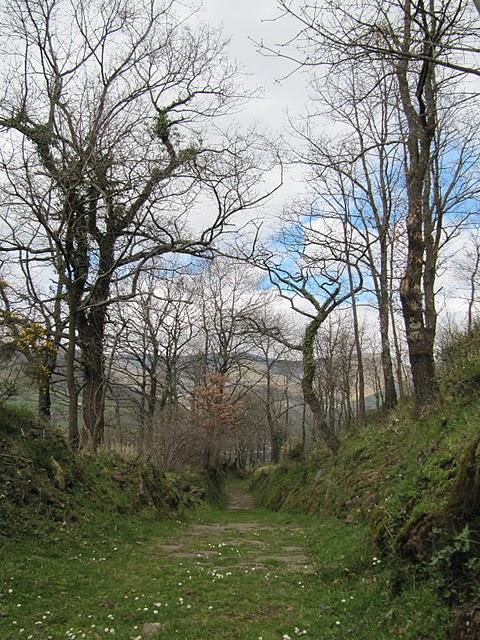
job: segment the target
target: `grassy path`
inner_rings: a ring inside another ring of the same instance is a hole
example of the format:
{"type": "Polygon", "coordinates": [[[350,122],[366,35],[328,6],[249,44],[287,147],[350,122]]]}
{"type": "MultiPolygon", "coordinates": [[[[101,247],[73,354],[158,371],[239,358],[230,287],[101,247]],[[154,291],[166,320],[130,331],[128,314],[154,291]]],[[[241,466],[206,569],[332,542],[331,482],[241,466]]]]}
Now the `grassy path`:
{"type": "Polygon", "coordinates": [[[160,523],[123,516],[99,514],[75,533],[61,530],[47,546],[35,548],[32,543],[6,542],[0,550],[0,640],[23,638],[38,640],[116,638],[120,640],[139,639],[144,623],[161,624],[160,638],[167,640],[286,640],[304,636],[313,640],[341,639],[376,640],[399,638],[413,640],[445,638],[444,613],[433,595],[424,588],[409,589],[393,600],[388,593],[389,568],[377,560],[365,532],[339,521],[277,514],[254,508],[242,489],[231,488],[231,510],[204,509],[189,523],[170,521],[160,523]]]}

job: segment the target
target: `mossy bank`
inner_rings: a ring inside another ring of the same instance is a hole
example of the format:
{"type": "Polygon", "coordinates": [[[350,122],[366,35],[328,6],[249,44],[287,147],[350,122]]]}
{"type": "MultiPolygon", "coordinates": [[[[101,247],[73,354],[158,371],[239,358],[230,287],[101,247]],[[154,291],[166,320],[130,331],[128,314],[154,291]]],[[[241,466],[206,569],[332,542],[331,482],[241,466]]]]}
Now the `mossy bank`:
{"type": "Polygon", "coordinates": [[[284,460],[280,465],[260,467],[254,472],[251,484],[259,504],[277,510],[340,517],[346,524],[367,526],[380,556],[392,564],[391,593],[400,592],[410,580],[425,581],[454,609],[451,638],[480,638],[480,472],[479,436],[480,410],[476,368],[465,358],[462,377],[454,366],[443,380],[442,400],[428,415],[418,418],[408,403],[402,404],[387,416],[373,418],[367,426],[347,435],[335,459],[322,448],[310,453],[305,460],[284,460]]]}
{"type": "Polygon", "coordinates": [[[17,408],[1,407],[0,412],[0,536],[19,536],[32,534],[36,531],[53,531],[92,517],[92,512],[127,514],[145,513],[157,517],[177,515],[209,499],[218,499],[221,492],[220,478],[195,471],[161,473],[154,465],[135,459],[126,460],[114,454],[78,455],[69,449],[62,434],[55,429],[37,421],[29,412],[17,408]]]}

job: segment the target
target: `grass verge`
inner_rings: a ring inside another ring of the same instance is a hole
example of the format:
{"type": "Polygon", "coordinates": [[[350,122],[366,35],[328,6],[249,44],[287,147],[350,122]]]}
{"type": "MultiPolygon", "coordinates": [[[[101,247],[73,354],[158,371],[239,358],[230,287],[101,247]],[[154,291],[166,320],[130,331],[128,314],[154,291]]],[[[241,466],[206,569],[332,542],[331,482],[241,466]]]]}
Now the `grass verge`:
{"type": "Polygon", "coordinates": [[[416,587],[413,579],[397,598],[390,594],[392,566],[377,559],[367,529],[328,517],[322,518],[275,513],[259,508],[250,512],[231,512],[205,505],[189,516],[189,520],[156,520],[137,515],[104,514],[99,511],[75,527],[60,528],[47,542],[39,538],[3,542],[0,575],[0,637],[4,640],[23,638],[42,640],[66,638],[98,640],[110,637],[127,640],[139,637],[143,623],[158,622],[163,626],[160,638],[186,640],[260,640],[280,640],[304,635],[313,639],[389,640],[393,638],[445,640],[446,609],[425,585],[416,587]],[[308,567],[299,568],[292,558],[307,556],[308,567]]]}

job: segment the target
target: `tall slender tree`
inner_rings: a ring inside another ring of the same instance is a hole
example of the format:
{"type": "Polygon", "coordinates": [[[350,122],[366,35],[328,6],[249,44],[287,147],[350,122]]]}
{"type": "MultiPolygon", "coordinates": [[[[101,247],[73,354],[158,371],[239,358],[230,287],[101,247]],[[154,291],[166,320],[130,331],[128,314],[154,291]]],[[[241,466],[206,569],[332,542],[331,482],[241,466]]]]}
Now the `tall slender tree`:
{"type": "MultiPolygon", "coordinates": [[[[466,0],[432,0],[428,4],[422,0],[401,0],[349,2],[312,2],[278,0],[282,11],[302,26],[297,36],[276,53],[297,61],[301,68],[312,70],[324,84],[332,77],[346,77],[353,68],[367,73],[371,67],[379,67],[386,77],[393,79],[397,98],[395,102],[404,149],[403,165],[405,188],[407,253],[400,291],[416,404],[422,410],[434,400],[436,391],[434,357],[434,345],[436,325],[435,280],[440,242],[444,221],[444,210],[436,208],[434,180],[439,126],[444,106],[443,99],[452,93],[457,95],[459,103],[468,99],[459,82],[462,75],[479,72],[475,67],[464,63],[460,55],[467,50],[474,57],[479,51],[470,43],[476,30],[472,4],[466,0]]],[[[443,181],[437,177],[436,184],[439,188],[443,181]]]]}

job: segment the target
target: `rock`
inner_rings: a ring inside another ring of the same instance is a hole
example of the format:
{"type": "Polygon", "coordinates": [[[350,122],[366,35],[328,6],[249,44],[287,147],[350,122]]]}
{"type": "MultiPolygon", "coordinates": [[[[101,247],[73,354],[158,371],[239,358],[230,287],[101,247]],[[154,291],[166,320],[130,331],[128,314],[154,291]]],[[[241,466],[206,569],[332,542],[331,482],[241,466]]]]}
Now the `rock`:
{"type": "Polygon", "coordinates": [[[144,640],[158,638],[160,634],[164,628],[164,625],[160,623],[145,623],[142,628],[141,638],[144,640]]]}

